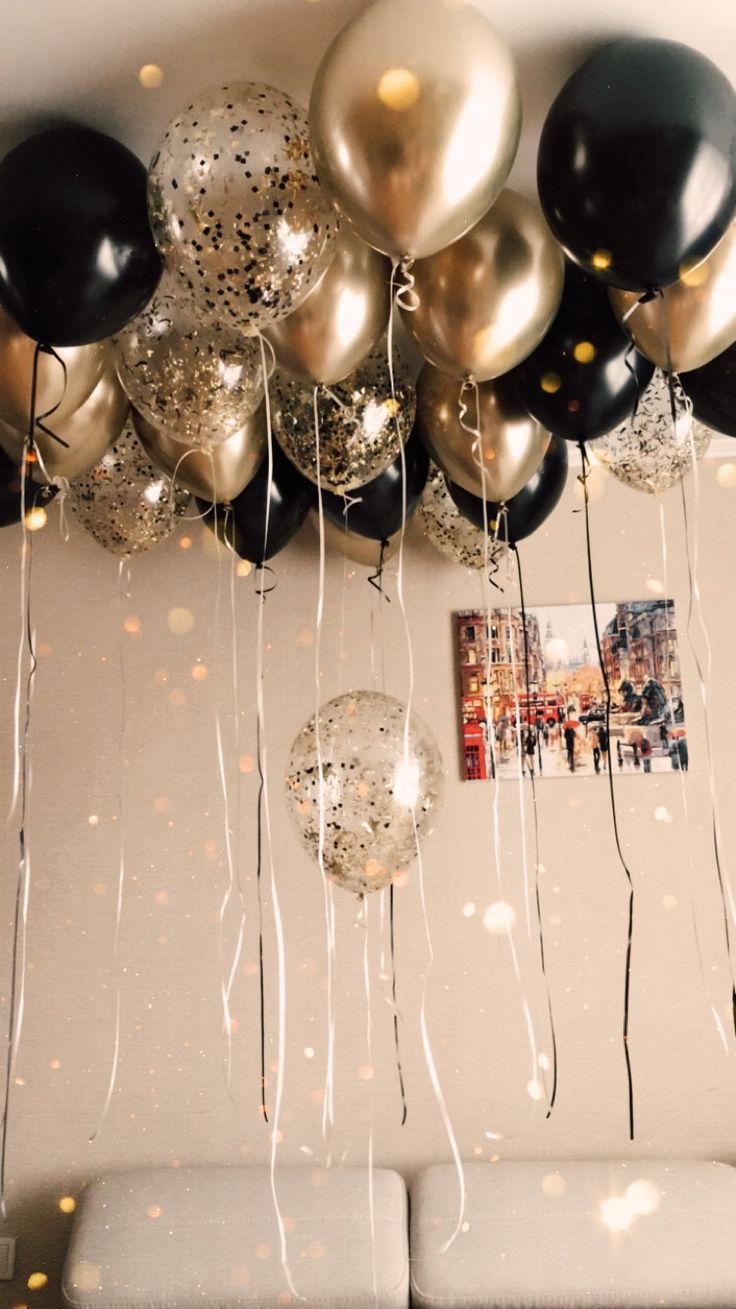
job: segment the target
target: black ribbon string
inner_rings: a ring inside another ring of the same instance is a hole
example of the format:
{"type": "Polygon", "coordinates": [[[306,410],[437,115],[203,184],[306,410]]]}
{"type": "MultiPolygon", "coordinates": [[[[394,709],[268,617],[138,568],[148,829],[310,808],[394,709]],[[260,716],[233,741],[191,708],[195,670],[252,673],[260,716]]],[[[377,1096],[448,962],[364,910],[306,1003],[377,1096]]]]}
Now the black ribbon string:
{"type": "Polygon", "coordinates": [[[374,587],[385,600],[390,604],[390,597],[383,591],[383,574],[385,562],[385,554],[390,542],[386,538],[380,541],[380,552],[378,565],[376,571],[368,576],[367,580],[370,585],[374,587]]]}
{"type": "Polygon", "coordinates": [[[589,465],[584,440],[579,442],[582,464],[582,472],[579,479],[583,489],[587,561],[590,601],[597,654],[604,687],[606,714],[605,718],[607,742],[606,747],[611,812],[614,836],[618,856],[629,886],[627,937],[625,960],[623,1031],[623,1045],[627,1077],[629,1133],[630,1139],[634,1141],[634,1100],[632,1071],[629,1047],[629,1022],[631,967],[634,915],[634,889],[632,876],[623,853],[619,832],[611,751],[610,719],[612,699],[609,680],[603,656],[596,606],[591,544],[588,483],[589,465]]]}
{"type": "Polygon", "coordinates": [[[400,1091],[402,1108],[401,1127],[406,1123],[408,1112],[402,1063],[400,1051],[399,1026],[397,1003],[397,976],[395,946],[395,888],[392,882],[389,887],[389,928],[391,971],[391,987],[393,1010],[393,1021],[396,1062],[400,1091]]]}
{"type": "MultiPolygon", "coordinates": [[[[552,1087],[547,1109],[546,1118],[550,1117],[556,1100],[558,1076],[558,1062],[556,1033],[549,981],[546,969],[546,957],[541,907],[540,882],[540,845],[537,794],[534,773],[530,770],[529,777],[532,791],[535,851],[535,896],[541,970],[545,988],[552,1049],[552,1087]]],[[[529,659],[527,624],[521,560],[517,546],[512,547],[516,559],[524,649],[525,684],[527,703],[527,728],[531,696],[530,695],[529,659]]],[[[538,742],[538,748],[541,756],[541,748],[538,742]]],[[[535,722],[535,731],[538,735],[535,722]]]]}
{"type": "MultiPolygon", "coordinates": [[[[63,374],[63,386],[61,398],[48,410],[34,418],[34,428],[40,431],[65,449],[69,449],[69,443],[51,429],[45,425],[45,420],[50,417],[58,410],[62,403],[66,392],[68,381],[68,371],[65,361],[51,345],[39,345],[36,349],[36,359],[39,352],[49,355],[61,366],[63,374]]],[[[34,362],[34,367],[38,366],[34,362]]]]}
{"type": "Polygon", "coordinates": [[[24,533],[23,568],[24,601],[23,628],[29,663],[26,679],[23,730],[18,746],[20,751],[20,813],[18,839],[19,857],[14,912],[11,958],[11,977],[6,1045],[6,1066],[2,1118],[0,1128],[0,1215],[6,1217],[6,1163],[13,1051],[17,1034],[18,964],[19,944],[28,873],[27,832],[28,796],[30,781],[29,756],[31,699],[37,663],[33,637],[31,609],[32,539],[25,525],[26,503],[28,480],[35,453],[36,411],[40,354],[47,348],[37,343],[33,358],[29,418],[21,474],[21,517],[24,533]]]}

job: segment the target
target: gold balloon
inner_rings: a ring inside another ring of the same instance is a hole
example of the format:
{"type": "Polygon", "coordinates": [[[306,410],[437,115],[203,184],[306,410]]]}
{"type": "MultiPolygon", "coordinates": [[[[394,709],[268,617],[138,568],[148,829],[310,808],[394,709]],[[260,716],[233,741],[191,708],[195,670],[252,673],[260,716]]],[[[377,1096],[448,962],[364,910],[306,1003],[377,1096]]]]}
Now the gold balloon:
{"type": "Polygon", "coordinates": [[[440,466],[449,479],[473,494],[495,502],[506,501],[520,491],[536,470],[549,445],[550,436],[523,407],[507,378],[477,384],[478,409],[476,413],[476,387],[468,385],[463,389],[461,382],[426,364],[420,373],[417,385],[417,426],[434,462],[440,466]],[[464,405],[468,411],[462,415],[464,405]]]}
{"type": "Polygon", "coordinates": [[[344,224],[337,239],[337,252],[314,288],[297,309],[286,318],[263,331],[274,348],[278,366],[306,383],[332,385],[348,377],[371,351],[386,329],[390,310],[390,263],[360,239],[344,224]]]}
{"type": "MultiPolygon", "coordinates": [[[[54,409],[48,425],[59,424],[78,410],[91,394],[100,379],[109,357],[111,344],[105,340],[93,344],[57,348],[55,352],[63,362],[43,350],[39,355],[36,398],[36,413],[39,417],[54,409]]],[[[9,316],[0,308],[0,419],[13,428],[27,430],[31,395],[33,362],[36,343],[22,332],[9,316]]]]}
{"type": "Polygon", "coordinates": [[[471,5],[439,0],[375,0],[340,31],[318,68],[310,103],[309,121],[312,152],[320,181],[364,240],[394,258],[424,258],[444,248],[480,219],[502,189],[516,154],[521,126],[521,106],[513,56],[486,18],[471,5]]]}
{"type": "MultiPolygon", "coordinates": [[[[378,569],[382,558],[384,563],[394,555],[399,548],[401,532],[394,533],[383,545],[383,556],[381,542],[361,535],[338,525],[323,514],[324,537],[327,548],[355,563],[374,569],[378,569]]],[[[319,513],[315,510],[310,510],[308,516],[311,525],[319,535],[319,513]]]]}
{"type": "Polygon", "coordinates": [[[233,500],[252,479],[261,463],[266,450],[267,438],[265,406],[261,405],[247,420],[241,429],[208,451],[178,441],[149,422],[137,411],[132,411],[133,425],[142,445],[152,462],[170,477],[174,477],[177,484],[207,501],[220,502],[233,500]]]}
{"type": "Polygon", "coordinates": [[[537,204],[510,190],[504,190],[488,213],[460,240],[428,259],[418,261],[412,269],[418,302],[416,310],[403,312],[404,324],[427,360],[452,376],[487,381],[511,370],[534,350],[552,323],[561,302],[564,276],[563,253],[550,232],[537,204]]]}
{"type": "Polygon", "coordinates": [[[694,370],[705,365],[736,341],[736,223],[734,223],[708,257],[693,269],[683,273],[680,280],[664,289],[662,296],[638,305],[641,293],[610,288],[609,295],[615,316],[631,335],[638,350],[661,369],[677,372],[694,370]]]}
{"type": "MultiPolygon", "coordinates": [[[[95,464],[121,432],[129,409],[129,402],[118,380],[114,366],[110,364],[85,403],[63,422],[56,422],[54,417],[48,420],[49,429],[63,441],[65,445],[37,429],[35,439],[37,455],[33,467],[33,480],[42,485],[58,477],[68,479],[74,478],[95,464]]],[[[23,458],[25,435],[3,422],[0,426],[0,446],[10,458],[19,463],[23,458]]]]}

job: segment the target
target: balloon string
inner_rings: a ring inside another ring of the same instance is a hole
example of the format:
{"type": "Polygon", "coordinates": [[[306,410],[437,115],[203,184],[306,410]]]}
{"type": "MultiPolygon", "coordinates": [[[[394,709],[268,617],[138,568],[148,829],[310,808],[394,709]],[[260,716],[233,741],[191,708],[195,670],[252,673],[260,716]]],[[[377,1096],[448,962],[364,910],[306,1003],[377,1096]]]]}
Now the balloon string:
{"type": "MultiPolygon", "coordinates": [[[[411,810],[413,831],[417,860],[419,891],[425,939],[428,958],[423,980],[420,1007],[420,1026],[422,1045],[426,1065],[457,1172],[459,1191],[459,1210],[456,1227],[444,1248],[448,1250],[461,1229],[466,1205],[465,1175],[454,1130],[444,1097],[430,1041],[427,1022],[427,994],[435,959],[424,885],[423,860],[417,831],[416,810],[413,804],[411,810]]],[[[394,403],[394,422],[399,439],[401,460],[402,516],[399,541],[397,577],[397,597],[404,631],[407,655],[408,688],[404,727],[404,766],[408,774],[409,760],[409,732],[414,690],[414,668],[413,647],[404,594],[404,580],[403,557],[407,510],[406,465],[404,446],[400,438],[396,408],[394,403]]],[[[395,289],[397,271],[405,266],[394,261],[391,276],[391,300],[388,333],[388,361],[392,400],[396,400],[393,360],[393,341],[395,312],[398,301],[395,289]]]]}
{"type": "Polygon", "coordinates": [[[596,605],[591,543],[588,478],[589,466],[584,441],[579,442],[582,465],[580,480],[583,490],[587,561],[590,601],[597,653],[604,689],[606,713],[606,748],[611,812],[614,837],[619,860],[628,884],[628,914],[625,965],[623,1025],[622,1036],[627,1078],[629,1137],[634,1141],[634,1103],[633,1080],[629,1044],[629,1021],[631,965],[634,919],[634,889],[632,876],[623,853],[619,833],[611,752],[610,721],[612,700],[609,679],[603,656],[596,605]]]}
{"type": "MultiPolygon", "coordinates": [[[[695,540],[691,545],[688,509],[683,478],[680,487],[689,589],[689,604],[686,628],[688,640],[697,673],[703,716],[706,750],[706,759],[711,815],[711,833],[723,923],[725,946],[730,969],[732,1022],[736,1031],[736,977],[734,970],[729,923],[729,909],[732,922],[736,917],[736,913],[730,881],[724,870],[718,802],[713,760],[707,681],[693,636],[693,621],[696,620],[704,639],[706,650],[707,679],[710,679],[712,654],[709,635],[703,617],[697,570],[698,562],[697,529],[695,540]]],[[[693,466],[696,496],[699,492],[695,459],[693,450],[693,466]]],[[[697,524],[697,498],[695,502],[697,524]]]]}
{"type": "MultiPolygon", "coordinates": [[[[276,944],[277,968],[277,1007],[278,1013],[276,1083],[274,1097],[269,1173],[272,1201],[278,1229],[281,1265],[290,1293],[297,1299],[303,1299],[294,1286],[288,1258],[285,1224],[278,1197],[276,1182],[276,1170],[284,1081],[286,1042],[286,979],[284,938],[273,851],[270,803],[264,685],[264,612],[267,589],[257,586],[258,568],[253,576],[259,598],[256,649],[256,681],[257,741],[259,753],[259,775],[262,791],[262,809],[269,864],[271,900],[276,944]]],[[[264,381],[264,395],[267,435],[268,465],[262,570],[268,553],[268,538],[270,499],[273,474],[273,440],[269,391],[265,357],[264,338],[259,334],[264,381]]]]}
{"type": "MultiPolygon", "coordinates": [[[[523,740],[520,721],[519,683],[511,606],[507,604],[505,612],[509,630],[512,672],[512,684],[514,688],[516,723],[520,826],[523,880],[528,940],[531,939],[531,918],[529,904],[529,877],[525,803],[523,780],[523,740]]],[[[529,1085],[534,1089],[538,1086],[540,1063],[540,1054],[531,1010],[522,975],[512,929],[507,932],[515,976],[521,995],[522,1010],[526,1027],[532,1074],[529,1085]]],[[[536,1107],[536,1099],[532,1100],[532,1112],[536,1107]]]]}
{"type": "Polygon", "coordinates": [[[366,1011],[366,1049],[367,1067],[370,1073],[369,1099],[370,1103],[369,1116],[368,1149],[368,1182],[369,1220],[371,1240],[371,1261],[374,1304],[378,1305],[377,1275],[373,1147],[373,1053],[372,1030],[372,1004],[369,959],[369,904],[367,896],[363,896],[358,922],[362,927],[364,936],[363,945],[363,974],[366,1011]]]}
{"type": "Polygon", "coordinates": [[[375,588],[386,602],[390,604],[390,597],[383,591],[383,574],[385,562],[385,554],[389,544],[388,540],[384,539],[380,543],[379,561],[375,572],[369,575],[367,579],[368,583],[375,588]]]}
{"type": "Polygon", "coordinates": [[[394,1041],[397,1073],[399,1085],[402,1110],[401,1126],[405,1125],[408,1115],[408,1111],[402,1062],[401,1055],[399,1029],[399,1014],[397,1000],[397,978],[395,936],[395,888],[392,882],[389,887],[389,931],[391,974],[391,995],[393,1014],[394,1041]]]}
{"type": "Polygon", "coordinates": [[[126,872],[124,792],[122,779],[125,760],[124,754],[127,722],[127,683],[120,620],[123,596],[128,594],[130,578],[129,565],[124,558],[119,561],[116,606],[118,621],[118,655],[121,691],[117,783],[117,799],[119,830],[118,875],[112,958],[112,965],[115,977],[115,1011],[113,1049],[107,1093],[97,1125],[88,1139],[91,1145],[99,1136],[105,1124],[116,1086],[119,1065],[122,997],[122,974],[120,964],[120,939],[126,872]]]}
{"type": "MultiPolygon", "coordinates": [[[[702,952],[697,917],[694,889],[696,885],[696,871],[690,832],[689,810],[684,770],[678,769],[680,781],[690,873],[690,898],[691,918],[698,965],[704,994],[709,1005],[713,1019],[725,1053],[729,1053],[728,1042],[720,1014],[712,1000],[702,952]]],[[[660,499],[659,504],[659,512],[663,567],[663,584],[665,597],[669,597],[668,568],[668,555],[664,505],[660,499]]],[[[675,718],[671,694],[671,683],[668,678],[669,720],[674,730],[675,718]]],[[[671,629],[669,616],[671,602],[666,598],[666,630],[671,629]]],[[[674,613],[671,624],[674,628],[674,613]]]]}
{"type": "Polygon", "coordinates": [[[60,366],[63,374],[61,395],[58,401],[49,409],[43,413],[35,416],[34,431],[37,429],[65,449],[69,449],[69,443],[45,425],[45,420],[57,412],[64,399],[68,383],[68,370],[64,360],[53,347],[43,344],[37,347],[36,354],[43,353],[53,358],[60,366]]]}
{"type": "MultiPolygon", "coordinates": [[[[541,909],[540,878],[540,844],[538,802],[534,772],[532,768],[528,774],[532,791],[535,855],[535,900],[541,973],[544,981],[552,1051],[552,1088],[548,1100],[547,1119],[551,1114],[556,1100],[558,1077],[558,1061],[556,1032],[550,987],[546,966],[546,954],[543,923],[541,909]]],[[[522,568],[518,545],[512,548],[516,559],[524,649],[524,667],[528,716],[530,700],[529,654],[527,624],[522,568]]]]}
{"type": "Polygon", "coordinates": [[[18,859],[11,956],[11,977],[6,1045],[6,1064],[2,1119],[0,1129],[0,1216],[6,1218],[6,1157],[11,1085],[22,1031],[25,1006],[25,992],[27,933],[31,870],[27,834],[28,812],[32,780],[30,731],[32,702],[37,664],[31,606],[32,561],[32,536],[28,529],[26,515],[29,469],[35,458],[35,430],[39,359],[43,346],[37,345],[34,350],[28,425],[21,471],[20,506],[22,550],[20,597],[21,622],[14,707],[14,781],[10,807],[5,826],[10,824],[20,801],[18,837],[18,859]],[[28,660],[25,682],[25,702],[22,717],[21,706],[24,658],[27,654],[28,660]]]}
{"type": "MultiPolygon", "coordinates": [[[[228,880],[219,909],[218,932],[219,937],[220,987],[226,1048],[226,1090],[231,1095],[232,1065],[232,1016],[230,1003],[233,984],[243,945],[244,919],[241,905],[241,925],[233,957],[229,970],[225,964],[225,927],[228,908],[235,892],[235,869],[232,845],[229,793],[225,763],[219,702],[216,699],[214,719],[218,773],[223,803],[224,835],[228,880]]],[[[215,667],[219,669],[220,628],[221,622],[223,560],[218,548],[217,580],[214,615],[213,660],[215,667]]],[[[225,508],[223,522],[223,535],[227,538],[227,519],[229,510],[225,508]]],[[[214,515],[217,541],[218,505],[215,497],[214,515]]]]}
{"type": "Polygon", "coordinates": [[[325,591],[325,551],[324,518],[321,479],[321,452],[318,396],[319,388],[315,386],[313,393],[313,406],[319,533],[319,559],[318,592],[315,629],[315,746],[317,761],[319,820],[318,845],[318,862],[323,884],[327,959],[327,1022],[328,1038],[322,1122],[322,1132],[326,1147],[328,1166],[331,1159],[332,1132],[334,1125],[334,1064],[336,1027],[334,986],[336,945],[334,899],[332,884],[327,874],[325,860],[326,801],[320,723],[322,693],[321,676],[321,646],[325,591]]]}

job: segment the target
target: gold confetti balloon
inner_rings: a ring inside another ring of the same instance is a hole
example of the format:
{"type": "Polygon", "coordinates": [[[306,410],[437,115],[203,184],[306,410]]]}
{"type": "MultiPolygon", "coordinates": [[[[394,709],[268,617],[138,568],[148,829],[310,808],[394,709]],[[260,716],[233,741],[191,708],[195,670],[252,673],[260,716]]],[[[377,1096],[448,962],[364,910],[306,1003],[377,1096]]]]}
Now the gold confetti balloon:
{"type": "Polygon", "coordinates": [[[297,381],[278,374],[273,390],[271,408],[274,434],[289,459],[306,478],[333,491],[351,492],[373,480],[397,458],[412,429],[416,408],[415,390],[411,374],[398,358],[394,358],[394,388],[392,393],[388,361],[384,353],[379,350],[372,353],[350,377],[332,387],[320,387],[317,394],[319,444],[315,430],[314,393],[297,381]]]}
{"type": "Polygon", "coordinates": [[[433,830],[444,792],[444,774],[441,754],[428,727],[412,712],[407,726],[407,707],[391,696],[375,691],[356,691],[333,699],[305,724],[292,745],[286,776],[287,803],[301,841],[318,861],[321,853],[325,873],[338,885],[359,895],[381,889],[407,869],[417,857],[417,844],[433,830]]]}
{"type": "Polygon", "coordinates": [[[81,524],[100,545],[115,555],[125,557],[145,551],[168,537],[190,504],[190,493],[176,485],[151,463],[137,436],[131,423],[127,423],[119,437],[93,468],[71,481],[68,495],[71,508],[81,524]]]}
{"type": "Polygon", "coordinates": [[[590,447],[601,464],[627,486],[653,495],[675,485],[706,452],[712,436],[711,430],[693,418],[691,406],[684,393],[678,379],[673,379],[675,414],[674,420],[669,386],[666,375],[658,370],[640,400],[634,417],[591,443],[590,447]]]}
{"type": "MultiPolygon", "coordinates": [[[[157,294],[145,309],[119,335],[117,349],[117,367],[119,379],[132,405],[147,421],[183,445],[206,448],[224,442],[239,431],[264,398],[262,355],[259,342],[227,327],[199,325],[194,308],[183,307],[169,277],[163,294],[157,294]]],[[[265,354],[267,368],[270,363],[270,351],[265,354]]]]}
{"type": "Polygon", "coordinates": [[[320,190],[311,158],[306,115],[285,93],[264,84],[245,82],[212,88],[194,100],[171,122],[149,170],[149,215],[155,240],[169,269],[196,300],[204,317],[251,331],[288,316],[306,296],[331,258],[337,227],[336,212],[320,190]]]}

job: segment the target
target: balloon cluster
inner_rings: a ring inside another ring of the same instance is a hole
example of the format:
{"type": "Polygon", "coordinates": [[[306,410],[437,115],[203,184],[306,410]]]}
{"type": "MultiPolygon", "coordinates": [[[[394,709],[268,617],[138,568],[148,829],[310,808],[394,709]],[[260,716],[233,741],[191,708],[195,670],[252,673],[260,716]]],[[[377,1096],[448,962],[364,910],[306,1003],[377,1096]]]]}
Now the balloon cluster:
{"type": "Polygon", "coordinates": [[[559,500],[566,463],[564,443],[596,441],[602,463],[631,487],[662,491],[705,450],[710,425],[736,435],[736,95],[725,76],[696,50],[659,38],[628,38],[603,44],[568,80],[549,110],[538,147],[538,203],[507,187],[520,136],[520,96],[513,55],[477,8],[432,0],[374,0],[337,34],[320,62],[307,111],[279,89],[256,82],[225,83],[192,96],[170,123],[147,171],[124,145],[91,128],[70,125],[38,133],[0,160],[0,446],[12,467],[76,496],[90,532],[110,549],[131,554],[165,535],[156,490],[161,475],[202,502],[206,518],[237,552],[260,563],[284,546],[320,500],[328,535],[356,560],[384,560],[417,507],[424,532],[450,557],[473,565],[488,555],[486,536],[513,544],[538,528],[559,500]],[[152,512],[145,528],[110,527],[110,478],[140,487],[143,467],[151,470],[140,513],[152,512]],[[395,315],[425,360],[416,384],[393,348],[395,315]]]}

